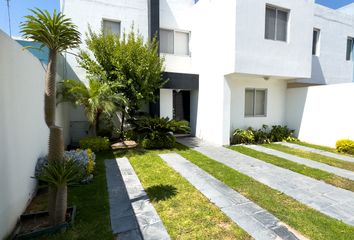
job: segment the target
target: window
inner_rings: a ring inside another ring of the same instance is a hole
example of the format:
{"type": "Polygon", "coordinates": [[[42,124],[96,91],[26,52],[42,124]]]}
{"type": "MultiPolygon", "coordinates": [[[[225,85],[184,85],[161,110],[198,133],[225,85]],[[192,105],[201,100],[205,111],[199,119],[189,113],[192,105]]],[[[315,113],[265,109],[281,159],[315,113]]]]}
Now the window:
{"type": "Polygon", "coordinates": [[[180,55],[188,55],[190,54],[189,49],[189,34],[188,32],[176,31],[172,30],[160,29],[160,49],[161,53],[173,54],[180,55]]]}
{"type": "Polygon", "coordinates": [[[267,90],[265,89],[246,89],[245,92],[245,116],[247,117],[266,116],[266,110],[267,94],[267,90]]]}
{"type": "Polygon", "coordinates": [[[120,36],[121,28],[121,23],[118,21],[105,20],[104,18],[103,23],[103,32],[105,33],[109,33],[116,34],[120,36]]]}
{"type": "Polygon", "coordinates": [[[352,38],[348,38],[347,41],[347,45],[346,60],[349,61],[353,60],[354,58],[354,50],[353,52],[354,48],[354,39],[352,38]]]}
{"type": "Polygon", "coordinates": [[[312,51],[312,55],[318,56],[319,54],[319,44],[320,34],[320,30],[318,29],[314,29],[313,34],[313,40],[312,51]]]}
{"type": "Polygon", "coordinates": [[[266,7],[265,28],[265,39],[275,40],[282,41],[287,41],[287,37],[288,19],[289,12],[288,11],[269,6],[266,7]]]}

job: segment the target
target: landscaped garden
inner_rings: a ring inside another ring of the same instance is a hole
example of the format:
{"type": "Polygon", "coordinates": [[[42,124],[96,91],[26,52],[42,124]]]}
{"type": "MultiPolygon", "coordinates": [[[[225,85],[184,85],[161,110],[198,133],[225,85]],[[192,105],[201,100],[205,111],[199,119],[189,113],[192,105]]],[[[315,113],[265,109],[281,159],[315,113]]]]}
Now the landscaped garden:
{"type": "MultiPolygon", "coordinates": [[[[251,235],[242,228],[216,204],[212,203],[201,191],[164,161],[159,155],[165,153],[176,153],[222,183],[236,192],[241,194],[263,211],[273,215],[283,223],[308,238],[321,240],[339,239],[348,240],[354,236],[354,227],[311,207],[268,184],[252,177],[245,171],[231,167],[215,157],[215,159],[178,143],[174,133],[190,134],[189,122],[153,116],[141,111],[145,103],[157,101],[156,92],[165,82],[162,76],[164,60],[157,55],[157,41],[147,42],[132,30],[120,38],[116,35],[102,32],[96,33],[89,29],[87,35],[86,50],[80,50],[78,57],[79,65],[86,71],[88,83],[65,79],[59,82],[57,90],[55,79],[55,67],[56,55],[68,49],[77,47],[81,41],[75,25],[62,14],[43,12],[36,9],[22,26],[24,35],[42,43],[49,48],[50,53],[46,79],[45,106],[45,120],[50,133],[48,151],[48,155],[38,159],[35,176],[38,180],[40,189],[25,213],[33,214],[34,221],[27,224],[24,233],[46,229],[45,235],[38,235],[38,239],[111,239],[115,237],[111,228],[109,197],[104,160],[124,157],[128,158],[153,205],[172,239],[252,239],[251,235]],[[55,125],[55,107],[57,101],[70,103],[83,108],[90,126],[90,136],[82,139],[78,145],[64,152],[63,130],[55,125]],[[118,116],[119,126],[112,120],[118,116]],[[38,211],[48,211],[45,215],[38,211]],[[77,206],[70,210],[69,206],[77,206]],[[42,220],[38,221],[40,215],[42,220]]],[[[276,168],[278,172],[284,173],[284,169],[289,170],[301,180],[326,182],[325,189],[335,186],[338,191],[349,190],[346,194],[354,192],[354,180],[317,168],[295,162],[289,159],[251,149],[244,145],[236,145],[228,148],[218,147],[229,154],[232,163],[248,160],[252,163],[241,167],[255,169],[252,161],[256,161],[269,169],[276,168]],[[240,159],[232,156],[242,156],[245,160],[240,159]]],[[[272,142],[292,141],[301,146],[307,146],[331,152],[336,150],[299,142],[293,135],[293,131],[284,126],[264,126],[260,129],[235,129],[232,142],[236,144],[258,144],[263,147],[354,172],[354,163],[319,154],[285,146],[272,142]]],[[[337,142],[337,150],[350,155],[354,152],[354,145],[349,139],[337,142]]],[[[211,146],[216,152],[217,147],[211,146]]]]}

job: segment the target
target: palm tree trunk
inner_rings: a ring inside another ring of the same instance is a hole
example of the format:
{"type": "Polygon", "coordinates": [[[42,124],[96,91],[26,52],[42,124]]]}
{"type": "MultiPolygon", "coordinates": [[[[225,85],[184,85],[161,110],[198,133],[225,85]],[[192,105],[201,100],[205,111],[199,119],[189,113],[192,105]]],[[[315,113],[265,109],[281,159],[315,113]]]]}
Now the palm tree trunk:
{"type": "Polygon", "coordinates": [[[93,136],[97,136],[99,129],[99,120],[101,113],[102,112],[98,111],[97,110],[96,117],[94,124],[94,129],[95,135],[93,136]]]}
{"type": "Polygon", "coordinates": [[[57,225],[58,225],[65,222],[66,218],[67,204],[67,185],[65,185],[57,187],[56,203],[55,210],[55,219],[54,224],[57,225]]]}
{"type": "Polygon", "coordinates": [[[49,56],[45,80],[45,99],[44,103],[45,113],[45,121],[48,127],[56,125],[55,124],[55,120],[56,98],[56,80],[55,82],[56,70],[57,54],[56,50],[50,49],[49,52],[49,56]]]}
{"type": "MultiPolygon", "coordinates": [[[[52,126],[48,129],[50,129],[49,143],[48,145],[49,149],[48,156],[48,161],[64,161],[64,144],[62,128],[54,126],[52,126]]],[[[53,186],[49,186],[48,195],[48,208],[50,223],[51,225],[55,225],[56,213],[56,207],[58,199],[58,189],[57,189],[53,186]]]]}

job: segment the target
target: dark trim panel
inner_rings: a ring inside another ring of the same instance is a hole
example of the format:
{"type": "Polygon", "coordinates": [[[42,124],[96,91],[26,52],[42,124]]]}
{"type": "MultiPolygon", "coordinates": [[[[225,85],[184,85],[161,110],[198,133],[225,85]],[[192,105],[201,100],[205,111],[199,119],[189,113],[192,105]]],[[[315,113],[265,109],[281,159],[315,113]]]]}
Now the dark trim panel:
{"type": "MultiPolygon", "coordinates": [[[[159,43],[160,35],[160,17],[159,12],[160,14],[159,2],[161,1],[157,0],[149,0],[149,10],[148,14],[149,18],[149,36],[151,41],[155,36],[156,38],[156,39],[159,43]]],[[[158,53],[160,53],[159,46],[158,47],[158,53]]]]}
{"type": "Polygon", "coordinates": [[[172,72],[164,72],[163,74],[163,78],[165,79],[169,79],[169,81],[161,88],[168,89],[172,89],[191,90],[198,90],[199,88],[199,75],[197,74],[178,73],[172,72]]]}

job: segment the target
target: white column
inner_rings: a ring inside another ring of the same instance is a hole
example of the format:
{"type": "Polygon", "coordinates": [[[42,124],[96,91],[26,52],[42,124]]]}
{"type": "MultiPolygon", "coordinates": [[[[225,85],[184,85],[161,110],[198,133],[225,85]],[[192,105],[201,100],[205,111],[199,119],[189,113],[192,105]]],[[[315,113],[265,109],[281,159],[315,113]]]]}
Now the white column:
{"type": "Polygon", "coordinates": [[[167,117],[171,119],[173,118],[173,90],[171,89],[160,89],[160,117],[167,117]]]}

